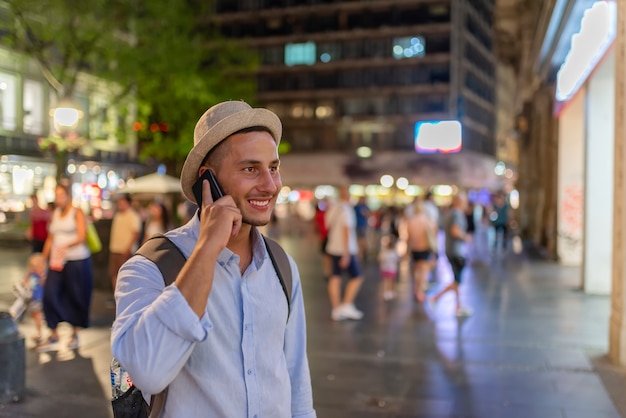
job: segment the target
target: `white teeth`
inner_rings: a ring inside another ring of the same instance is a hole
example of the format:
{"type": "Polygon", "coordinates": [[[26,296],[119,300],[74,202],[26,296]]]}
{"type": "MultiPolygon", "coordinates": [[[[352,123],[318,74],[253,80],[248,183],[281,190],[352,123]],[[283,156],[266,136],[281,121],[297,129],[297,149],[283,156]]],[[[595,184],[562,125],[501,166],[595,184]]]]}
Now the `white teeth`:
{"type": "Polygon", "coordinates": [[[269,200],[259,201],[255,201],[251,200],[250,203],[257,206],[264,206],[268,204],[269,202],[269,200]]]}

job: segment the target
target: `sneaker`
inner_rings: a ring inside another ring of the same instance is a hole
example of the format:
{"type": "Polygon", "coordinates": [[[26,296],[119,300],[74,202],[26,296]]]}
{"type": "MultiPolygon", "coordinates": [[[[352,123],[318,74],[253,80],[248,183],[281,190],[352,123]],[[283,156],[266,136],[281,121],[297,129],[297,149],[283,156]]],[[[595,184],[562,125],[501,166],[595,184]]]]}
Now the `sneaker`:
{"type": "Polygon", "coordinates": [[[44,352],[57,351],[58,349],[58,338],[48,338],[45,342],[37,346],[37,351],[40,352],[44,352]]]}
{"type": "Polygon", "coordinates": [[[467,317],[471,316],[473,312],[471,308],[465,307],[466,308],[461,308],[457,309],[456,314],[457,317],[467,317]]]}
{"type": "Polygon", "coordinates": [[[331,315],[332,320],[336,321],[340,321],[348,318],[344,315],[343,309],[343,305],[342,305],[333,309],[331,315]]]}
{"type": "Polygon", "coordinates": [[[346,305],[342,305],[343,307],[343,314],[345,318],[355,320],[359,320],[363,318],[363,312],[359,310],[352,304],[348,304],[346,305]]]}
{"type": "Polygon", "coordinates": [[[78,335],[73,335],[69,343],[68,344],[68,348],[72,350],[78,349],[79,345],[78,335]]]}

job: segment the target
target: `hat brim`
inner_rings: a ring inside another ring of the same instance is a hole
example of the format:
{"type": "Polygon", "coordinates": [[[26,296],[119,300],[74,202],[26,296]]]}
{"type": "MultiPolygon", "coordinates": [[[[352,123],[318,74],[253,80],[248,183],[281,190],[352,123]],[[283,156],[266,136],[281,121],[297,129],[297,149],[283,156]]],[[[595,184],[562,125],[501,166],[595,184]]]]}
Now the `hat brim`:
{"type": "Polygon", "coordinates": [[[233,134],[243,129],[258,126],[267,128],[276,142],[277,147],[280,142],[282,131],[282,125],[280,119],[272,112],[266,109],[260,108],[251,108],[251,109],[238,112],[231,115],[221,120],[208,130],[203,137],[196,141],[196,145],[191,150],[186,159],[181,172],[181,186],[184,196],[193,203],[197,203],[192,188],[194,183],[197,182],[199,169],[207,154],[218,144],[233,134]]]}

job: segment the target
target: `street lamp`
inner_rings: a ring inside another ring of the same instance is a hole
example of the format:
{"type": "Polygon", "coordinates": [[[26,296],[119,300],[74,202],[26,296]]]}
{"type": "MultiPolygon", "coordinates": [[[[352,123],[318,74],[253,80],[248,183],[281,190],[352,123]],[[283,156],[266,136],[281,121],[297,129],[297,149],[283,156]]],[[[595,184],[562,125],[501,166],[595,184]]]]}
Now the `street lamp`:
{"type": "Polygon", "coordinates": [[[80,137],[76,131],[79,122],[83,115],[79,105],[76,101],[69,97],[63,97],[58,103],[56,107],[50,110],[50,115],[52,118],[53,131],[47,138],[40,138],[39,145],[41,149],[53,155],[55,160],[57,173],[56,176],[57,183],[66,177],[66,172],[68,157],[69,153],[79,150],[82,146],[86,145],[85,139],[80,137]]]}
{"type": "Polygon", "coordinates": [[[78,126],[78,123],[83,114],[77,102],[69,97],[65,97],[59,101],[56,108],[50,111],[53,118],[54,127],[57,132],[62,135],[72,131],[78,126]]]}

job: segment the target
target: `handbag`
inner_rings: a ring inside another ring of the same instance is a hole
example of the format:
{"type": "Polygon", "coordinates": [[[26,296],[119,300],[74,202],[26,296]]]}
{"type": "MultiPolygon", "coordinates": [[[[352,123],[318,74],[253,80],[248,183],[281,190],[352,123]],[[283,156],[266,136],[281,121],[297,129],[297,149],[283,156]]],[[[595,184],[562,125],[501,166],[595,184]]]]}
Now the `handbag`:
{"type": "Polygon", "coordinates": [[[92,254],[100,252],[102,249],[102,243],[99,236],[94,224],[88,221],[86,232],[86,244],[92,254]]]}

